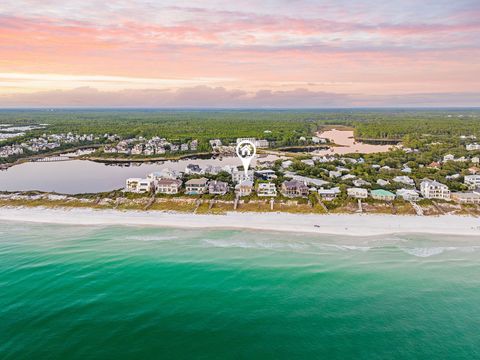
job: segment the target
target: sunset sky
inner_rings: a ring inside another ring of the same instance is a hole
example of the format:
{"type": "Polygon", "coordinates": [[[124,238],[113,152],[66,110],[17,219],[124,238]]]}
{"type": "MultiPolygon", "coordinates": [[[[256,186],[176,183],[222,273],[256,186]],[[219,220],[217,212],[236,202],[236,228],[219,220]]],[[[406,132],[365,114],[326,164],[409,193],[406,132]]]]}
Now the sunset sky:
{"type": "Polygon", "coordinates": [[[316,1],[312,0],[202,1],[159,1],[17,0],[1,0],[0,5],[0,107],[37,106],[107,106],[190,107],[339,107],[362,106],[480,106],[480,0],[430,0],[422,1],[346,0],[316,1]]]}

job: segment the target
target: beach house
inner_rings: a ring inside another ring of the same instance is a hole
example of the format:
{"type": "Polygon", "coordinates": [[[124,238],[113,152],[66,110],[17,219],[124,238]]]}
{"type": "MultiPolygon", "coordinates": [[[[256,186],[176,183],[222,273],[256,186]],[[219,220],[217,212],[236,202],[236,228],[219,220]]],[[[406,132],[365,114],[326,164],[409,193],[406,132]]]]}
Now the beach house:
{"type": "Polygon", "coordinates": [[[146,193],[152,191],[154,188],[154,181],[150,179],[136,178],[128,178],[126,181],[126,185],[125,190],[126,192],[141,193],[146,193]]]}
{"type": "Polygon", "coordinates": [[[209,184],[208,188],[209,194],[220,195],[224,195],[228,192],[229,188],[228,184],[225,182],[214,180],[215,181],[210,181],[209,184]]]}
{"type": "Polygon", "coordinates": [[[165,179],[161,179],[157,181],[156,190],[157,193],[162,194],[178,194],[180,190],[182,183],[182,181],[178,179],[171,179],[167,178],[165,179]]]}
{"type": "Polygon", "coordinates": [[[480,188],[480,175],[466,175],[464,178],[464,183],[470,188],[468,189],[473,189],[480,188]]]}
{"type": "Polygon", "coordinates": [[[188,180],[185,184],[186,190],[186,194],[191,195],[198,195],[206,193],[208,189],[208,179],[204,178],[200,178],[198,179],[194,179],[188,180]]]}
{"type": "Polygon", "coordinates": [[[371,194],[372,198],[376,200],[387,201],[392,201],[395,199],[396,195],[393,193],[389,191],[382,189],[374,189],[376,190],[371,190],[371,194]]]}
{"type": "Polygon", "coordinates": [[[232,172],[232,182],[237,183],[242,182],[240,181],[248,180],[252,182],[253,182],[254,178],[254,171],[252,170],[248,170],[246,176],[244,170],[239,170],[238,168],[234,168],[232,172]]]}
{"type": "Polygon", "coordinates": [[[284,196],[289,197],[303,197],[308,195],[309,191],[308,187],[305,183],[297,180],[290,180],[288,181],[284,181],[282,184],[281,188],[281,192],[284,196]]]}
{"type": "Polygon", "coordinates": [[[327,189],[322,188],[318,189],[318,193],[322,199],[326,201],[330,201],[336,198],[341,192],[339,188],[340,187],[333,187],[335,188],[327,189]]]}
{"type": "Polygon", "coordinates": [[[238,197],[248,196],[251,195],[251,194],[253,190],[253,182],[249,180],[241,180],[235,187],[235,192],[238,197]]]}
{"type": "Polygon", "coordinates": [[[450,200],[451,195],[448,186],[438,182],[434,180],[426,179],[421,182],[420,186],[420,190],[423,197],[427,199],[433,199],[450,200]]]}
{"type": "Polygon", "coordinates": [[[402,188],[403,189],[398,189],[396,192],[396,194],[398,198],[402,198],[406,201],[418,201],[420,197],[418,192],[417,191],[412,189],[408,189],[402,188]]]}
{"type": "Polygon", "coordinates": [[[348,188],[347,190],[347,194],[350,198],[351,197],[359,199],[364,199],[368,197],[368,190],[363,188],[360,188],[355,187],[351,188],[348,188]]]}
{"type": "Polygon", "coordinates": [[[257,195],[260,197],[276,197],[277,195],[277,191],[275,183],[268,182],[264,183],[262,182],[257,185],[257,195]]]}
{"type": "Polygon", "coordinates": [[[413,179],[407,176],[396,176],[391,180],[395,182],[405,184],[403,185],[415,186],[415,183],[413,179]]]}
{"type": "Polygon", "coordinates": [[[462,204],[480,204],[480,191],[474,191],[470,192],[455,192],[451,194],[451,199],[456,202],[462,204]]]}
{"type": "Polygon", "coordinates": [[[277,178],[277,176],[274,170],[270,169],[261,169],[263,170],[258,170],[254,172],[255,176],[264,180],[268,180],[269,181],[277,178]]]}

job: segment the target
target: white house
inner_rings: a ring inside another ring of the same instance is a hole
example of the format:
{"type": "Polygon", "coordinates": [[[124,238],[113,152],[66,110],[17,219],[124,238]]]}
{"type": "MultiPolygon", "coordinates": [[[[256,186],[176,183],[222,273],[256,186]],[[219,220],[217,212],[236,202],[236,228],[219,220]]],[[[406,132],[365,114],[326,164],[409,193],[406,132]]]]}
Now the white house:
{"type": "Polygon", "coordinates": [[[130,178],[126,180],[126,184],[125,191],[129,192],[138,193],[146,193],[152,191],[154,188],[154,181],[150,179],[134,178],[130,178]]]}
{"type": "Polygon", "coordinates": [[[253,182],[249,180],[243,180],[235,186],[235,191],[238,197],[248,196],[251,195],[251,194],[253,190],[253,182]]]}
{"type": "Polygon", "coordinates": [[[363,188],[348,188],[347,191],[347,195],[354,198],[360,199],[364,199],[368,197],[368,190],[363,188]]]}
{"type": "Polygon", "coordinates": [[[234,183],[238,183],[245,180],[248,180],[253,182],[254,178],[254,171],[252,170],[248,170],[246,176],[244,170],[239,170],[238,168],[234,168],[232,172],[232,180],[234,183]]]}
{"type": "Polygon", "coordinates": [[[323,200],[330,201],[336,198],[341,192],[339,188],[340,187],[334,187],[336,188],[326,189],[322,188],[318,189],[318,193],[321,197],[323,200]]]}
{"type": "Polygon", "coordinates": [[[268,182],[266,183],[259,183],[257,187],[257,195],[260,197],[276,197],[277,195],[277,191],[276,186],[274,183],[268,182]]]}
{"type": "Polygon", "coordinates": [[[417,191],[416,190],[401,188],[403,189],[398,189],[396,192],[397,197],[402,198],[406,201],[418,201],[420,197],[417,191]]]}
{"type": "Polygon", "coordinates": [[[458,203],[463,204],[480,204],[480,192],[472,191],[474,192],[456,192],[451,194],[451,196],[452,200],[458,203]]]}
{"type": "Polygon", "coordinates": [[[443,162],[452,161],[455,159],[455,156],[451,154],[448,154],[443,157],[443,162]]]}
{"type": "Polygon", "coordinates": [[[449,188],[445,185],[434,180],[426,179],[421,182],[420,186],[420,190],[423,197],[429,199],[435,199],[450,200],[450,196],[451,196],[449,188]]]}
{"type": "Polygon", "coordinates": [[[466,150],[469,151],[475,151],[480,150],[480,144],[476,143],[472,143],[474,144],[467,144],[466,146],[466,150]]]}
{"type": "Polygon", "coordinates": [[[362,179],[357,179],[353,181],[353,185],[356,187],[369,186],[371,186],[371,183],[362,179]]]}
{"type": "Polygon", "coordinates": [[[480,188],[480,175],[466,175],[464,178],[464,183],[471,189],[473,189],[480,188]]]}
{"type": "Polygon", "coordinates": [[[397,176],[393,178],[392,181],[399,183],[401,183],[407,185],[414,186],[415,184],[414,180],[411,178],[407,176],[397,176]]]}
{"type": "Polygon", "coordinates": [[[389,184],[390,184],[390,182],[386,180],[380,179],[379,178],[376,182],[377,184],[381,186],[385,186],[389,184]]]}
{"type": "Polygon", "coordinates": [[[227,183],[225,182],[220,181],[216,180],[212,180],[214,181],[210,181],[208,188],[209,190],[209,194],[222,195],[226,194],[228,192],[229,188],[227,183]]]}

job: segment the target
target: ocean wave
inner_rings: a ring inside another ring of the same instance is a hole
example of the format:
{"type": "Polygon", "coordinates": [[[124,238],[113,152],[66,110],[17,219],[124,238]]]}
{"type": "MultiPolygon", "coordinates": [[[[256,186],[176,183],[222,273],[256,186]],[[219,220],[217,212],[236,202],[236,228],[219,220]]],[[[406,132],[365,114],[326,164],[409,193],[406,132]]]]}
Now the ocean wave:
{"type": "Polygon", "coordinates": [[[295,250],[304,250],[309,247],[307,244],[291,242],[277,242],[257,240],[253,241],[225,240],[207,239],[202,242],[209,246],[219,247],[226,248],[234,248],[257,249],[263,249],[280,250],[284,249],[295,250]]]}
{"type": "Polygon", "coordinates": [[[159,236],[153,235],[151,236],[129,236],[124,239],[128,240],[145,241],[168,241],[180,239],[176,236],[159,236]]]}
{"type": "Polygon", "coordinates": [[[400,248],[401,250],[410,255],[411,255],[424,258],[432,256],[439,255],[445,252],[446,251],[451,251],[459,249],[456,247],[424,247],[422,248],[418,247],[412,248],[408,248],[402,247],[404,248],[400,248]]]}

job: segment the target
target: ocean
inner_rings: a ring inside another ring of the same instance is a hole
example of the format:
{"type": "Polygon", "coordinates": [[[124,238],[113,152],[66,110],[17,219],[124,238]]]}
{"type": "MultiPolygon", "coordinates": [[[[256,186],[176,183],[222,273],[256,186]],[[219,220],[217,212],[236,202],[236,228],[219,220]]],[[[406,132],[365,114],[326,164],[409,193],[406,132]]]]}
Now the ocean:
{"type": "Polygon", "coordinates": [[[72,226],[0,222],[0,359],[329,359],[471,359],[480,357],[480,244],[476,238],[426,235],[394,235],[363,238],[250,231],[214,230],[193,230],[108,226],[72,226]]]}

